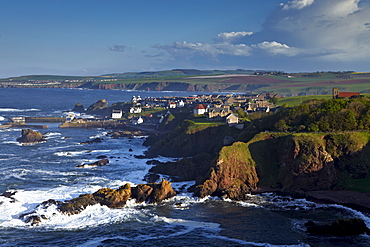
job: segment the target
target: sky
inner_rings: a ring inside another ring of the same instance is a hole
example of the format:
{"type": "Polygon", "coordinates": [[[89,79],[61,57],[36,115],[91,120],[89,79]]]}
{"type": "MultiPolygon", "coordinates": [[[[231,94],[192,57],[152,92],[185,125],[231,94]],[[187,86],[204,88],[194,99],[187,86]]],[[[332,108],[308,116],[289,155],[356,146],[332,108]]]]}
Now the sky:
{"type": "Polygon", "coordinates": [[[370,0],[129,0],[0,0],[0,78],[24,75],[46,74],[59,75],[99,75],[115,73],[167,70],[174,69],[230,69],[275,70],[290,72],[333,71],[370,71],[370,0]]]}

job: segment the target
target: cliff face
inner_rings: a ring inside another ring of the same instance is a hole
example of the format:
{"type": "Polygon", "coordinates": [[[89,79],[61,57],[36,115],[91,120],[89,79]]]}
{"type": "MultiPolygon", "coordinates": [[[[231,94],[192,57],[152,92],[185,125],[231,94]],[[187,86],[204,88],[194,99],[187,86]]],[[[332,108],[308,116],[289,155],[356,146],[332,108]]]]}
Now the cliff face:
{"type": "Polygon", "coordinates": [[[309,133],[303,134],[285,134],[279,133],[275,134],[261,133],[248,143],[253,158],[256,162],[258,175],[260,179],[260,184],[285,190],[296,190],[300,191],[317,190],[324,190],[336,188],[351,189],[347,179],[356,179],[360,178],[365,179],[370,166],[369,140],[370,134],[366,132],[361,132],[357,133],[339,133],[326,135],[309,133]],[[336,144],[332,140],[337,140],[336,144]]]}
{"type": "Polygon", "coordinates": [[[241,142],[237,142],[232,145],[223,147],[220,152],[215,164],[211,169],[206,179],[202,184],[197,186],[195,192],[196,195],[202,197],[209,195],[224,196],[234,200],[241,200],[246,199],[248,191],[249,192],[257,187],[258,178],[256,170],[255,163],[251,158],[247,144],[241,142]]]}
{"type": "Polygon", "coordinates": [[[330,189],[335,185],[336,179],[336,172],[333,157],[326,150],[324,141],[317,136],[307,135],[301,136],[289,136],[282,139],[281,156],[277,158],[279,159],[279,171],[278,180],[283,189],[294,189],[306,191],[309,190],[325,190],[330,189]]]}
{"type": "Polygon", "coordinates": [[[248,142],[235,142],[230,146],[225,146],[221,144],[215,149],[200,148],[216,142],[216,136],[221,137],[215,132],[215,138],[203,134],[213,132],[212,128],[207,128],[192,136],[185,136],[178,133],[172,136],[166,147],[167,139],[159,142],[162,149],[156,148],[150,150],[164,154],[172,154],[173,149],[178,149],[173,154],[188,156],[192,156],[196,150],[206,153],[213,152],[214,154],[203,159],[195,158],[183,160],[152,169],[153,172],[176,176],[185,180],[195,180],[197,185],[193,189],[196,196],[203,197],[209,195],[226,197],[237,200],[245,199],[246,193],[259,187],[268,187],[288,191],[297,191],[301,192],[313,190],[348,189],[369,190],[365,185],[370,182],[368,174],[370,166],[370,132],[334,133],[327,134],[303,133],[292,134],[280,132],[276,133],[259,133],[248,142]]]}

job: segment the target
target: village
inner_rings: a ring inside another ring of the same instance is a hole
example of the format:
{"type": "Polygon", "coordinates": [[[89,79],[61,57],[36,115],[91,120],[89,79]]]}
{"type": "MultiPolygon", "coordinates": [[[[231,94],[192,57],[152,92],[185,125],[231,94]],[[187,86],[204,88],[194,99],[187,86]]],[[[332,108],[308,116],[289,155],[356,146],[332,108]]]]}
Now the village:
{"type": "Polygon", "coordinates": [[[120,125],[152,128],[156,129],[168,115],[179,113],[189,114],[196,118],[209,122],[220,122],[243,129],[243,123],[238,113],[248,114],[261,113],[273,113],[280,107],[272,103],[282,96],[274,93],[265,93],[256,95],[247,95],[243,94],[235,95],[209,94],[211,95],[195,95],[187,97],[163,97],[153,98],[155,97],[142,98],[139,96],[133,96],[131,102],[116,104],[108,107],[107,104],[101,107],[100,111],[101,117],[92,119],[90,118],[82,118],[74,113],[70,113],[67,117],[65,122],[59,127],[91,127],[94,125],[98,125],[102,127],[112,126],[119,127],[120,125]],[[105,109],[103,117],[101,113],[105,109]]]}

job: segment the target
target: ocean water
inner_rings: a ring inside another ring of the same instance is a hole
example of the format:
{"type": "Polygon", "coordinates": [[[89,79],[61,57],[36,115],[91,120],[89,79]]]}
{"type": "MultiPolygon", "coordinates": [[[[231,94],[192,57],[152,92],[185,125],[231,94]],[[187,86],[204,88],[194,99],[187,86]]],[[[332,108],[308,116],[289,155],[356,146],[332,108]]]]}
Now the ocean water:
{"type": "MultiPolygon", "coordinates": [[[[87,207],[82,213],[71,216],[63,215],[51,207],[46,210],[36,209],[37,205],[49,199],[66,200],[107,187],[116,188],[126,183],[135,184],[143,183],[143,178],[151,166],[146,164],[147,159],[137,159],[133,156],[143,154],[147,148],[142,146],[143,138],[130,138],[112,139],[106,136],[107,131],[103,129],[59,129],[57,124],[50,124],[48,129],[38,130],[47,136],[47,142],[30,145],[21,145],[15,140],[21,135],[21,129],[0,129],[0,194],[7,192],[15,192],[13,199],[0,196],[0,246],[351,246],[370,246],[370,236],[362,235],[353,237],[311,236],[305,232],[304,223],[309,220],[327,222],[343,218],[361,217],[370,227],[370,215],[338,205],[318,204],[301,199],[297,200],[268,193],[250,196],[249,201],[237,202],[210,197],[202,199],[192,197],[188,192],[182,191],[175,197],[156,205],[140,204],[130,201],[124,208],[112,209],[98,205],[87,207]],[[35,210],[47,216],[38,226],[32,226],[19,219],[19,215],[35,210]],[[107,166],[77,169],[77,165],[94,162],[102,155],[107,156],[110,162],[107,166]],[[84,145],[78,143],[97,137],[103,138],[103,142],[84,145]]],[[[4,122],[10,116],[62,116],[64,111],[72,109],[76,103],[81,103],[86,107],[100,99],[106,99],[110,103],[129,101],[133,95],[148,96],[152,97],[170,95],[186,96],[190,93],[178,92],[133,92],[97,90],[54,89],[0,89],[0,122],[4,122]]],[[[172,183],[179,191],[183,187],[191,186],[194,182],[172,183]]],[[[158,157],[162,162],[173,158],[158,157]]]]}

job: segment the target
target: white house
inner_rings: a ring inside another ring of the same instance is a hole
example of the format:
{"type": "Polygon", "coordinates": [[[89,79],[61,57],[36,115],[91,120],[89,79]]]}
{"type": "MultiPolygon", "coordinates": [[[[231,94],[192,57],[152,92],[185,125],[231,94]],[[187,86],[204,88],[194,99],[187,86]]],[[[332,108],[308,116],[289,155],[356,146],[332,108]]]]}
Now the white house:
{"type": "Polygon", "coordinates": [[[206,113],[206,107],[202,104],[198,104],[193,110],[193,114],[196,115],[202,115],[206,113]]]}
{"type": "Polygon", "coordinates": [[[183,100],[181,100],[176,103],[177,105],[177,107],[181,108],[185,106],[185,104],[183,100]]]}
{"type": "Polygon", "coordinates": [[[131,107],[130,109],[130,113],[141,113],[142,112],[142,108],[140,107],[131,107]]]}
{"type": "Polygon", "coordinates": [[[176,103],[174,102],[169,102],[168,106],[169,106],[170,109],[172,109],[176,108],[176,103]]]}
{"type": "Polygon", "coordinates": [[[132,124],[135,125],[139,125],[144,122],[143,118],[141,116],[139,117],[134,117],[132,120],[132,124]]]}
{"type": "Polygon", "coordinates": [[[237,116],[232,113],[230,113],[226,118],[226,122],[229,126],[230,125],[238,124],[239,120],[237,116]]]}
{"type": "Polygon", "coordinates": [[[113,109],[112,111],[111,118],[115,119],[119,119],[122,118],[122,114],[123,116],[122,110],[117,110],[113,109]]]}

